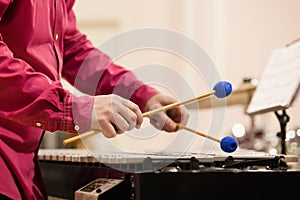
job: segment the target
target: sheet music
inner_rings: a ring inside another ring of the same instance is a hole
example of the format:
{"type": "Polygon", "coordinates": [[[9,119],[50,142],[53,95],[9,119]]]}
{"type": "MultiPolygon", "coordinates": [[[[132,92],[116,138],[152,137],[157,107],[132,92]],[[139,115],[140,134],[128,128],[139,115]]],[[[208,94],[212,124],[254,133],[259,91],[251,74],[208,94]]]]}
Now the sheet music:
{"type": "Polygon", "coordinates": [[[279,49],[275,49],[272,53],[264,73],[247,109],[247,114],[256,114],[284,109],[285,109],[291,106],[297,96],[299,90],[300,84],[300,42],[288,47],[279,49]]]}

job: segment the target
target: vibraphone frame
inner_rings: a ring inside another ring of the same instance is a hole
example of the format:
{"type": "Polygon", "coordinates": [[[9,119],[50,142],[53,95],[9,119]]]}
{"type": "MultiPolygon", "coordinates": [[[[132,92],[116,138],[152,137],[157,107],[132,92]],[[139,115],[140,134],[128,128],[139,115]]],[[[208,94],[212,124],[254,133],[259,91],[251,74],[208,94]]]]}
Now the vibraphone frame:
{"type": "Polygon", "coordinates": [[[211,156],[198,158],[194,156],[175,159],[164,156],[152,158],[148,156],[141,158],[136,156],[126,159],[121,156],[102,156],[102,163],[96,158],[89,155],[79,156],[67,154],[63,156],[58,154],[50,155],[45,154],[40,157],[40,164],[43,176],[47,189],[49,195],[67,199],[74,199],[74,192],[83,186],[98,178],[107,178],[124,179],[124,184],[113,193],[120,195],[112,199],[125,200],[141,200],[194,199],[266,199],[276,199],[280,198],[295,199],[299,199],[300,193],[298,190],[300,183],[300,171],[289,171],[286,164],[284,156],[249,156],[245,157],[241,156],[211,156]],[[163,169],[172,169],[168,171],[163,169]]]}

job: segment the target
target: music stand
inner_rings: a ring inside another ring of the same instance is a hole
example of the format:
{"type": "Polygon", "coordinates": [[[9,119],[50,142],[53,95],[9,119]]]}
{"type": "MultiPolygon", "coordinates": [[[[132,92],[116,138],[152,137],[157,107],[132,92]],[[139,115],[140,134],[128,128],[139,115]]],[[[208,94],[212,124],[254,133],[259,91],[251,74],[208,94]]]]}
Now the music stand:
{"type": "Polygon", "coordinates": [[[261,78],[260,82],[255,91],[248,107],[246,111],[247,114],[252,115],[260,114],[268,112],[275,112],[275,114],[280,123],[281,131],[276,135],[281,138],[281,153],[286,155],[286,146],[285,142],[286,136],[286,126],[290,118],[289,117],[286,112],[287,109],[292,106],[296,98],[297,98],[300,86],[300,43],[298,40],[296,43],[287,45],[287,47],[279,49],[275,49],[272,53],[266,68],[261,78]],[[280,109],[283,114],[279,114],[280,109]]]}

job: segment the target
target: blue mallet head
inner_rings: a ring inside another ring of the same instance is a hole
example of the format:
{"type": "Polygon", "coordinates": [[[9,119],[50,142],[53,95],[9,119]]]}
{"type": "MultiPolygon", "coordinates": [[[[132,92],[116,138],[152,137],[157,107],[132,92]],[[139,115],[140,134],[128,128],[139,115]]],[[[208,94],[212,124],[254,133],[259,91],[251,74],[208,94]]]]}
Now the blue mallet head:
{"type": "Polygon", "coordinates": [[[216,91],[215,96],[217,96],[219,98],[223,98],[229,95],[230,93],[231,95],[232,90],[232,86],[229,82],[223,81],[218,82],[214,87],[213,90],[215,90],[216,91]]]}
{"type": "Polygon", "coordinates": [[[221,148],[224,152],[230,153],[233,152],[237,149],[238,145],[238,143],[236,139],[230,136],[228,136],[224,137],[220,142],[221,148]]]}

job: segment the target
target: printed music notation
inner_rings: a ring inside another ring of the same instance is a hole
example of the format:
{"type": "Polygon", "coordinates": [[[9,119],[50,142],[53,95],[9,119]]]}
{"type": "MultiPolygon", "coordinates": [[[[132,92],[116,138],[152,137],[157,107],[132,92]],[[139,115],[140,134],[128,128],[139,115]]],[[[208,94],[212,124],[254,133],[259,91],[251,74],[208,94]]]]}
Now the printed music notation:
{"type": "Polygon", "coordinates": [[[255,91],[250,103],[247,109],[247,114],[257,114],[285,109],[291,106],[296,98],[300,87],[300,41],[288,47],[279,49],[275,49],[272,53],[266,68],[261,79],[259,84],[255,91]]]}

